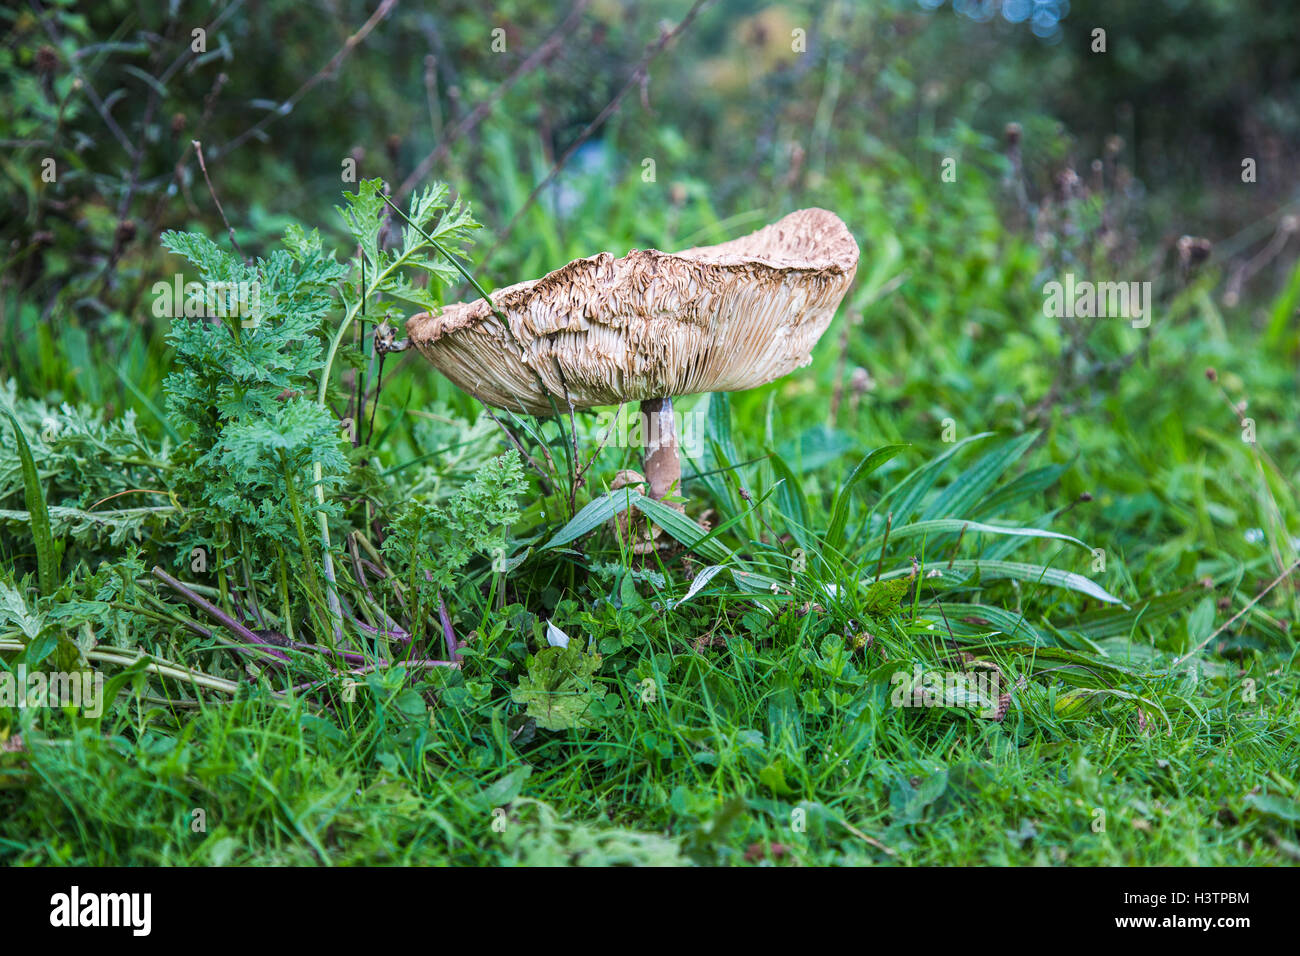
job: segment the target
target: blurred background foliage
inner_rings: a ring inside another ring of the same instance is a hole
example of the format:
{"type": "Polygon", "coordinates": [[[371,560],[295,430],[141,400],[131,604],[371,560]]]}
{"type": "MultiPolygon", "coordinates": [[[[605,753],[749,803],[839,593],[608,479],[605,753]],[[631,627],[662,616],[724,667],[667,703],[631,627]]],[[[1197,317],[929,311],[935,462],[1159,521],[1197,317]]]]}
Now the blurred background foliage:
{"type": "MultiPolygon", "coordinates": [[[[410,4],[333,0],[310,2],[151,3],[102,1],[19,4],[4,11],[3,79],[4,281],[48,319],[58,300],[80,319],[138,316],[143,286],[162,267],[156,236],[165,228],[222,230],[189,144],[198,139],[238,232],[254,253],[292,217],[338,230],[328,210],[338,197],[344,160],[356,160],[356,178],[382,176],[398,190],[436,149],[442,151],[421,179],[446,179],[471,198],[487,226],[502,229],[557,157],[581,143],[540,204],[560,236],[585,217],[578,201],[635,205],[630,234],[589,235],[575,247],[551,248],[524,217],[505,239],[487,274],[502,283],[598,247],[653,243],[735,214],[823,201],[831,177],[882,172],[906,159],[908,176],[935,177],[941,157],[960,154],[995,171],[1005,126],[1020,123],[1031,202],[1073,172],[1088,181],[1094,160],[1134,204],[1128,220],[1147,239],[1170,246],[1184,233],[1210,236],[1232,260],[1247,261],[1270,242],[1294,191],[1300,85],[1294,9],[1286,0],[1157,0],[1139,5],[1116,0],[919,0],[769,4],[730,0],[708,4],[597,129],[581,135],[625,85],[649,44],[687,12],[687,2],[591,0],[571,8],[526,2],[410,4]],[[1257,182],[1241,183],[1242,159],[1256,160],[1257,182]],[[57,163],[57,182],[41,180],[46,157],[57,163]],[[1093,52],[1096,28],[1105,29],[1106,53],[1093,52]],[[644,183],[646,159],[653,160],[655,183],[644,183]]],[[[1295,252],[1294,241],[1264,269],[1263,294],[1274,291],[1295,252]]]]}

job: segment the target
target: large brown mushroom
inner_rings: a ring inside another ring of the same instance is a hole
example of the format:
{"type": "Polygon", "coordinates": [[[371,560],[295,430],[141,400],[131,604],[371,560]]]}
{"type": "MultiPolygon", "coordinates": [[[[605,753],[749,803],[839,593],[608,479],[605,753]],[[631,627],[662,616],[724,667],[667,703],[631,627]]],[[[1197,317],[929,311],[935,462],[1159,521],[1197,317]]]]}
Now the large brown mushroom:
{"type": "Polygon", "coordinates": [[[824,209],[799,210],[747,236],[721,244],[673,253],[635,249],[620,259],[607,252],[575,261],[539,279],[519,283],[492,293],[492,307],[483,299],[445,306],[439,314],[421,313],[406,321],[409,342],[457,385],[491,406],[540,415],[640,401],[646,438],[645,471],[651,497],[662,499],[680,482],[681,470],[671,398],[704,392],[744,390],[765,384],[811,362],[811,349],[826,329],[855,275],[860,249],[841,219],[824,209]]]}

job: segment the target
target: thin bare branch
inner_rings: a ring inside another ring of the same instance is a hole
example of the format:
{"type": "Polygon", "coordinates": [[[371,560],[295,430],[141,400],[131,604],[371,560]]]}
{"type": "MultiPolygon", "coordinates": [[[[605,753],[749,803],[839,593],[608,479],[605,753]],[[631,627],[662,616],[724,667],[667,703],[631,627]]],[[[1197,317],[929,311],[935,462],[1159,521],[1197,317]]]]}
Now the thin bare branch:
{"type": "Polygon", "coordinates": [[[661,33],[635,68],[626,83],[592,122],[585,127],[575,140],[556,162],[547,175],[533,190],[505,227],[500,231],[497,240],[484,257],[482,265],[486,265],[496,251],[507,238],[524,213],[530,208],[537,198],[551,183],[582,144],[616,112],[626,95],[634,89],[640,89],[648,74],[649,66],[669,44],[688,28],[698,15],[713,0],[697,0],[676,27],[661,33]]]}
{"type": "Polygon", "coordinates": [[[396,193],[399,203],[420,183],[427,178],[439,162],[445,159],[451,147],[463,136],[477,127],[488,114],[497,101],[524,76],[532,72],[554,52],[564,40],[570,37],[590,0],[578,0],[559,26],[494,89],[491,94],[456,124],[452,128],[433,151],[429,153],[403,182],[396,193]]]}

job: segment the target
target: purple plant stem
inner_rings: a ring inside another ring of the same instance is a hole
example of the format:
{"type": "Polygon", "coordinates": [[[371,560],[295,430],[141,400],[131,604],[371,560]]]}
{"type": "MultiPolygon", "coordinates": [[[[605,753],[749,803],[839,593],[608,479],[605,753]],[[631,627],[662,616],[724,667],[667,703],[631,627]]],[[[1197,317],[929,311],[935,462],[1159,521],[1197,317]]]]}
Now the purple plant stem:
{"type": "Polygon", "coordinates": [[[361,653],[342,651],[331,651],[327,648],[317,645],[295,642],[289,645],[293,650],[319,653],[329,656],[337,656],[348,663],[365,664],[366,658],[361,653]]]}
{"type": "Polygon", "coordinates": [[[354,618],[353,622],[356,627],[370,634],[402,643],[409,644],[411,640],[411,635],[406,631],[399,628],[395,629],[379,629],[366,624],[361,621],[354,618]]]}
{"type": "MultiPolygon", "coordinates": [[[[371,569],[377,578],[386,578],[391,576],[382,569],[373,563],[363,558],[360,563],[363,567],[371,569]]],[[[405,612],[409,615],[410,609],[405,600],[399,586],[394,589],[394,596],[405,612]]]]}
{"type": "Polygon", "coordinates": [[[441,667],[459,668],[461,663],[428,659],[413,660],[390,662],[378,662],[354,669],[348,673],[355,675],[361,675],[394,666],[402,666],[410,668],[426,670],[441,667]]]}
{"type": "MultiPolygon", "coordinates": [[[[367,598],[383,618],[386,627],[391,628],[393,634],[401,633],[409,643],[410,638],[406,631],[401,631],[397,624],[383,609],[371,590],[365,569],[367,565],[373,569],[377,578],[383,578],[388,577],[388,573],[360,557],[357,547],[357,539],[355,533],[348,536],[349,553],[353,563],[354,573],[367,598]]],[[[379,632],[360,623],[354,615],[353,621],[373,633],[379,632]]]]}
{"type": "Polygon", "coordinates": [[[165,572],[156,565],[152,570],[154,576],[178,593],[183,599],[209,616],[246,642],[260,649],[265,653],[286,662],[290,661],[289,656],[245,626],[165,572]]]}
{"type": "Polygon", "coordinates": [[[444,600],[439,593],[438,604],[439,615],[443,630],[445,640],[451,661],[457,662],[461,661],[460,647],[462,646],[455,633],[444,600]]]}

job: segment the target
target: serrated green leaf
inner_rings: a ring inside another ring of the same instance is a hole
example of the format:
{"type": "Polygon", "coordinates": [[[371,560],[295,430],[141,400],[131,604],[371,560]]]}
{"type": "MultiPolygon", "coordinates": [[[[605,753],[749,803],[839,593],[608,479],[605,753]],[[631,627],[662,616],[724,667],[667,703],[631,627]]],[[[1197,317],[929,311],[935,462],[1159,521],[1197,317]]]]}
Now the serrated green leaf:
{"type": "Polygon", "coordinates": [[[552,646],[543,649],[536,654],[511,696],[515,703],[525,705],[527,715],[535,719],[539,727],[555,731],[594,726],[595,722],[589,714],[593,704],[605,697],[607,688],[595,681],[594,676],[601,664],[601,655],[583,651],[582,641],[572,641],[566,646],[552,646]]]}
{"type": "Polygon", "coordinates": [[[36,640],[44,627],[44,616],[30,610],[21,592],[15,587],[10,586],[0,579],[0,621],[15,626],[30,641],[36,640]]]}

